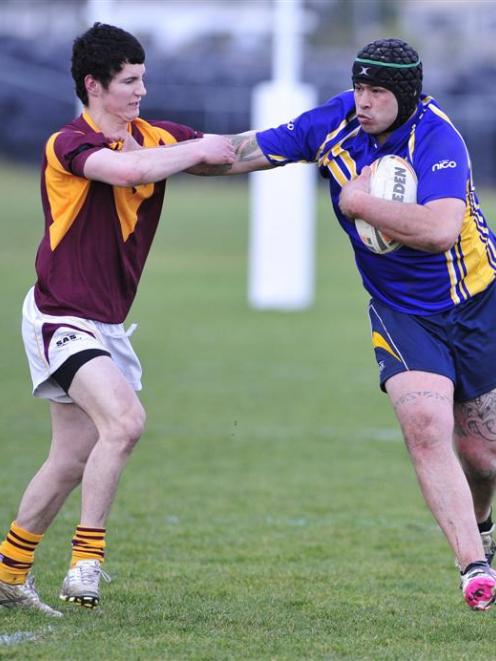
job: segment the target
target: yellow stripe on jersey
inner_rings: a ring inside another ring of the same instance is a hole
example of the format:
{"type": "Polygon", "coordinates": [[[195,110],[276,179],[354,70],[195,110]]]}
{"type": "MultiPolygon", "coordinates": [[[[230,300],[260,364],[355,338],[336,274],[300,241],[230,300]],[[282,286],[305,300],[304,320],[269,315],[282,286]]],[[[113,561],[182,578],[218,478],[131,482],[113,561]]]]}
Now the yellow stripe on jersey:
{"type": "Polygon", "coordinates": [[[379,333],[375,330],[372,334],[372,344],[373,348],[380,348],[386,351],[396,359],[401,362],[400,358],[392,348],[388,341],[379,333]]]}
{"type": "Polygon", "coordinates": [[[351,175],[352,178],[355,178],[357,176],[356,163],[351,157],[348,151],[342,149],[339,154],[351,175]]]}
{"type": "Polygon", "coordinates": [[[346,126],[349,122],[350,123],[356,116],[355,112],[354,114],[344,119],[335,130],[327,134],[325,138],[318,149],[314,160],[318,160],[320,154],[328,142],[335,138],[335,136],[339,134],[346,126]]]}
{"type": "MultiPolygon", "coordinates": [[[[114,199],[124,242],[134,232],[137,222],[139,209],[143,201],[147,199],[153,195],[155,183],[149,183],[131,188],[117,187],[113,188],[114,199]]],[[[167,144],[174,144],[178,142],[173,135],[166,130],[160,127],[154,126],[139,118],[134,120],[134,124],[141,134],[143,138],[143,147],[150,148],[159,146],[161,142],[167,144]]],[[[131,125],[127,130],[131,131],[131,125]]]]}
{"type": "Polygon", "coordinates": [[[59,132],[50,137],[47,143],[46,150],[47,166],[44,174],[46,189],[51,216],[53,221],[49,228],[50,246],[52,251],[54,251],[71,227],[80,211],[88,195],[90,182],[83,178],[75,176],[65,170],[59,161],[55,153],[54,144],[59,132]]]}
{"type": "Polygon", "coordinates": [[[439,117],[441,118],[452,126],[454,126],[448,116],[439,108],[432,104],[430,105],[429,106],[429,110],[430,110],[439,117]]]}
{"type": "Polygon", "coordinates": [[[327,154],[319,164],[322,167],[327,167],[331,174],[341,187],[345,185],[349,180],[354,178],[357,176],[356,165],[355,161],[351,157],[348,152],[343,150],[339,155],[341,157],[342,165],[334,158],[331,160],[327,154]],[[346,175],[343,169],[342,164],[345,166],[350,174],[346,175]]]}
{"type": "Polygon", "coordinates": [[[458,275],[458,280],[455,284],[455,291],[453,292],[453,296],[454,300],[467,300],[468,296],[466,290],[463,285],[464,283],[464,277],[465,273],[464,268],[463,252],[461,250],[458,242],[452,247],[451,252],[455,257],[454,263],[458,269],[458,273],[461,273],[461,277],[458,275]]]}
{"type": "MultiPolygon", "coordinates": [[[[411,134],[409,138],[408,145],[408,152],[411,163],[413,163],[413,155],[415,150],[416,142],[416,135],[415,131],[416,127],[416,123],[412,128],[411,134]]],[[[425,110],[429,105],[433,98],[428,96],[422,100],[422,104],[425,110]]],[[[442,118],[445,119],[449,122],[449,119],[446,115],[442,118]]]]}
{"type": "Polygon", "coordinates": [[[341,187],[345,185],[349,179],[344,173],[336,162],[336,161],[332,160],[327,163],[327,166],[332,175],[341,187]]]}
{"type": "MultiPolygon", "coordinates": [[[[450,297],[455,305],[486,289],[495,277],[496,264],[494,264],[492,255],[486,246],[489,239],[487,228],[478,222],[478,209],[474,207],[472,191],[472,178],[470,157],[467,150],[467,156],[470,172],[470,177],[467,183],[466,208],[459,240],[450,250],[444,253],[448,273],[450,281],[450,297]]],[[[430,104],[431,96],[423,100],[423,104],[438,117],[450,125],[463,141],[463,139],[459,132],[445,113],[433,104],[430,104]]],[[[413,154],[415,147],[415,133],[413,130],[408,145],[410,158],[413,163],[413,154]]]]}
{"type": "Polygon", "coordinates": [[[279,155],[272,154],[268,154],[267,157],[271,160],[282,163],[288,160],[287,157],[286,157],[279,155]]]}
{"type": "Polygon", "coordinates": [[[450,281],[450,296],[453,302],[456,304],[460,303],[460,299],[458,296],[456,288],[457,282],[457,277],[453,262],[452,250],[445,252],[446,263],[450,281]]]}
{"type": "Polygon", "coordinates": [[[357,175],[356,163],[347,150],[342,147],[343,143],[358,132],[361,127],[358,126],[340,140],[340,141],[324,154],[320,157],[319,164],[320,167],[327,167],[338,183],[342,186],[350,179],[354,179],[357,175]],[[349,177],[345,176],[341,165],[337,164],[335,159],[341,158],[342,164],[348,169],[349,177]]]}
{"type": "Polygon", "coordinates": [[[468,205],[462,228],[460,238],[461,251],[460,259],[463,263],[466,274],[463,280],[463,282],[469,295],[472,296],[484,290],[493,280],[495,276],[494,270],[489,262],[487,253],[485,240],[488,236],[482,237],[475,216],[468,205]]]}

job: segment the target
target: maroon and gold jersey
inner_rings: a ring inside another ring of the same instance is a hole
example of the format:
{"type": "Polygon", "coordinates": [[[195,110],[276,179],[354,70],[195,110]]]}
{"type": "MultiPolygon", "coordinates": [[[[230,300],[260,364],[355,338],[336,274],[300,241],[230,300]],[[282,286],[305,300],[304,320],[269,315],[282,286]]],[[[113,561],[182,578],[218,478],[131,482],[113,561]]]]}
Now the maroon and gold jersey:
{"type": "MultiPolygon", "coordinates": [[[[89,155],[101,149],[114,148],[95,124],[86,111],[81,116],[50,137],[46,145],[42,168],[41,191],[45,222],[45,234],[38,249],[36,260],[37,282],[35,286],[35,301],[40,310],[46,314],[78,316],[107,323],[123,323],[136,294],[137,287],[159,220],[164,199],[166,180],[125,188],[86,179],[83,172],[84,164],[89,155]]],[[[129,129],[136,142],[145,147],[162,146],[199,137],[203,134],[185,126],[166,121],[147,121],[137,118],[130,123],[129,129]]]]}

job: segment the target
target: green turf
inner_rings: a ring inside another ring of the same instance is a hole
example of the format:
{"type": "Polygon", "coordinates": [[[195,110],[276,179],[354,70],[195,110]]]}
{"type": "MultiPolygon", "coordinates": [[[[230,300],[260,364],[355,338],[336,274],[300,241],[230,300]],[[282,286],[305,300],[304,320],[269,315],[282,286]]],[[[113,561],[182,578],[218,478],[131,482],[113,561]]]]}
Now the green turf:
{"type": "MultiPolygon", "coordinates": [[[[255,312],[246,305],[248,198],[246,182],[180,178],[169,182],[166,213],[129,319],[140,323],[133,340],[144,367],[143,400],[148,413],[147,429],[122,479],[109,524],[107,569],[115,580],[103,589],[103,606],[99,614],[61,604],[66,617],[58,622],[30,613],[0,611],[0,658],[20,659],[486,659],[494,657],[494,613],[470,613],[461,600],[451,553],[424,505],[386,397],[378,391],[376,367],[370,347],[366,303],[346,239],[330,211],[324,189],[319,200],[317,292],[313,309],[299,313],[255,312]],[[7,647],[4,637],[20,632],[39,637],[7,647]]],[[[3,234],[0,252],[3,314],[0,319],[2,386],[0,524],[4,529],[13,518],[22,489],[46,453],[49,434],[46,404],[32,400],[19,332],[19,314],[23,295],[33,279],[33,255],[42,230],[37,174],[6,167],[0,168],[3,234]]],[[[69,541],[78,518],[78,494],[72,496],[39,548],[36,574],[41,596],[54,606],[69,554],[69,541]]]]}

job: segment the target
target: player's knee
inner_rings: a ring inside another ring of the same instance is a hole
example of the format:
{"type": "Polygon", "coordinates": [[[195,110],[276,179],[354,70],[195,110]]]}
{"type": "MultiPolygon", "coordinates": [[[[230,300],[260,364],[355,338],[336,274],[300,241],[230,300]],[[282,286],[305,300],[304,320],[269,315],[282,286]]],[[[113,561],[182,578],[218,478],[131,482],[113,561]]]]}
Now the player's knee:
{"type": "Polygon", "coordinates": [[[496,479],[496,448],[492,448],[492,444],[478,444],[474,443],[471,437],[468,441],[472,441],[472,443],[457,443],[457,452],[466,474],[470,475],[474,482],[494,482],[496,479]]]}
{"type": "Polygon", "coordinates": [[[127,436],[129,449],[132,449],[144,433],[146,416],[143,408],[140,404],[132,413],[129,420],[127,422],[127,436]]]}
{"type": "Polygon", "coordinates": [[[146,415],[144,410],[140,403],[138,402],[110,424],[110,436],[114,443],[118,444],[120,450],[125,453],[129,453],[133,448],[143,433],[144,431],[146,415]]]}
{"type": "Polygon", "coordinates": [[[76,486],[81,482],[85,467],[85,461],[76,461],[72,462],[67,471],[65,481],[69,484],[76,486]]]}
{"type": "Polygon", "coordinates": [[[418,455],[436,449],[450,441],[452,435],[453,425],[452,421],[436,414],[430,411],[424,412],[416,412],[416,416],[403,423],[403,430],[407,447],[411,454],[418,455]]]}

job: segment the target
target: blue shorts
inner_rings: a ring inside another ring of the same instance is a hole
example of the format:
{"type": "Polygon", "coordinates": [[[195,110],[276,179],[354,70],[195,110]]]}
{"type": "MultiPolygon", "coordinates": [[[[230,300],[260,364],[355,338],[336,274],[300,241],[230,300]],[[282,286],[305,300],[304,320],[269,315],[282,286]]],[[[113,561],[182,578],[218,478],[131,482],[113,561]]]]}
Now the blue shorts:
{"type": "Polygon", "coordinates": [[[438,374],[451,379],[454,385],[454,400],[460,402],[469,401],[496,388],[496,285],[492,284],[488,289],[469,300],[441,313],[427,316],[411,315],[396,311],[374,299],[370,301],[369,310],[373,345],[380,372],[380,386],[385,391],[385,383],[392,376],[405,371],[416,370],[438,374]]]}

